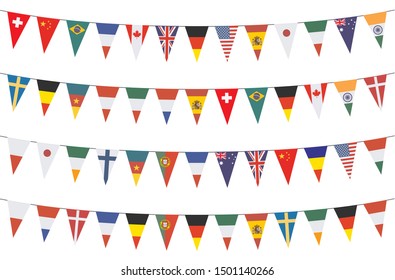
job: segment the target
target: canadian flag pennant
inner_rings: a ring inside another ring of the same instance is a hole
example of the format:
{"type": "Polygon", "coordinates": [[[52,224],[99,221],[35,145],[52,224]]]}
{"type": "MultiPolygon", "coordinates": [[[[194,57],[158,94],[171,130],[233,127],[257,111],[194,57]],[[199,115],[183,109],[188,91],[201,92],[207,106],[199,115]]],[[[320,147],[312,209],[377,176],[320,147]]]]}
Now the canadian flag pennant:
{"type": "Polygon", "coordinates": [[[20,14],[16,13],[8,12],[8,17],[11,35],[13,48],[14,48],[26,25],[30,17],[30,15],[20,14]]]}
{"type": "Polygon", "coordinates": [[[217,97],[222,109],[223,114],[227,123],[228,123],[237,95],[238,89],[216,89],[215,92],[216,90],[217,97]]]}
{"type": "Polygon", "coordinates": [[[40,33],[43,50],[43,52],[45,52],[59,23],[59,19],[48,18],[42,17],[37,17],[37,20],[40,33]]]}
{"type": "Polygon", "coordinates": [[[137,59],[141,48],[144,42],[145,37],[148,30],[149,26],[145,25],[126,25],[126,26],[130,41],[131,42],[135,57],[137,59]]]}
{"type": "Polygon", "coordinates": [[[15,173],[16,170],[19,165],[20,161],[21,161],[26,150],[30,142],[25,140],[16,139],[12,138],[8,138],[9,149],[12,168],[12,172],[15,173]]]}
{"type": "Polygon", "coordinates": [[[317,84],[305,85],[305,88],[312,104],[319,119],[324,101],[327,85],[327,83],[323,83],[321,84],[317,84]]]}

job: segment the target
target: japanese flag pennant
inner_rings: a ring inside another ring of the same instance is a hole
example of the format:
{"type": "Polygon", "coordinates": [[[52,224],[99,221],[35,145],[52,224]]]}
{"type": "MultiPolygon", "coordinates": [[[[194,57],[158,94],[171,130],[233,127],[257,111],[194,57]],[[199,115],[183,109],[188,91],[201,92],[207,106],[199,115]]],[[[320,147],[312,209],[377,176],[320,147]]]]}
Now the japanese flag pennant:
{"type": "Polygon", "coordinates": [[[262,214],[245,214],[245,217],[247,221],[249,228],[250,231],[257,247],[258,250],[260,243],[264,230],[268,214],[264,213],[260,213],[262,214]]]}
{"type": "Polygon", "coordinates": [[[224,178],[227,187],[229,184],[230,180],[238,154],[239,153],[235,151],[233,152],[216,152],[215,155],[224,178]]]}
{"type": "Polygon", "coordinates": [[[326,219],[327,209],[318,209],[316,210],[304,211],[305,214],[313,231],[313,232],[318,244],[320,244],[321,239],[325,220],[326,219]]]}
{"type": "Polygon", "coordinates": [[[226,60],[227,61],[228,61],[237,32],[238,26],[216,26],[215,28],[222,47],[226,60]]]}
{"type": "Polygon", "coordinates": [[[137,248],[144,230],[147,221],[149,216],[148,214],[126,214],[126,216],[129,227],[133,240],[135,247],[136,248],[137,248]]]}
{"type": "Polygon", "coordinates": [[[148,151],[126,151],[127,157],[136,187],[138,183],[148,155],[148,151]]]}
{"type": "Polygon", "coordinates": [[[386,80],[387,75],[385,74],[383,75],[372,77],[368,77],[364,79],[373,97],[380,109],[382,108],[383,104],[385,88],[386,80]]]}
{"type": "Polygon", "coordinates": [[[382,201],[381,201],[369,203],[364,204],[364,205],[374,224],[381,237],[382,235],[383,227],[385,211],[386,209],[386,200],[382,201]]]}
{"type": "Polygon", "coordinates": [[[25,140],[16,139],[12,138],[8,138],[8,140],[10,155],[12,170],[14,174],[16,170],[19,165],[20,161],[21,161],[26,150],[30,142],[25,140]]]}
{"type": "Polygon", "coordinates": [[[227,124],[229,120],[237,95],[238,89],[215,89],[217,97],[222,109],[223,114],[227,124]]]}
{"type": "Polygon", "coordinates": [[[8,205],[10,218],[12,233],[14,237],[19,227],[22,222],[25,215],[30,205],[30,204],[23,203],[11,201],[8,201],[8,205]]]}
{"type": "Polygon", "coordinates": [[[321,84],[317,84],[305,85],[305,88],[312,104],[319,119],[324,101],[327,86],[326,82],[321,84]]]}
{"type": "Polygon", "coordinates": [[[295,160],[298,149],[285,149],[283,150],[275,150],[275,153],[284,174],[286,180],[288,184],[289,184],[295,160]]]}
{"type": "Polygon", "coordinates": [[[59,21],[59,19],[47,18],[41,17],[37,17],[37,20],[39,28],[41,39],[43,50],[43,52],[45,52],[47,48],[58,25],[59,21]]]}
{"type": "Polygon", "coordinates": [[[76,244],[89,214],[89,211],[82,210],[66,209],[69,220],[69,222],[73,239],[73,240],[76,244]]]}
{"type": "Polygon", "coordinates": [[[38,151],[41,165],[43,174],[44,178],[45,177],[54,159],[59,147],[59,145],[55,144],[37,143],[38,151]]]}
{"type": "Polygon", "coordinates": [[[350,242],[351,240],[352,234],[355,217],[357,207],[355,204],[354,206],[350,206],[335,208],[334,209],[345,232],[350,242]]]}
{"type": "Polygon", "coordinates": [[[144,42],[145,37],[148,30],[149,26],[145,25],[126,25],[126,26],[130,41],[131,42],[136,61],[137,60],[140,50],[144,42]]]}
{"type": "Polygon", "coordinates": [[[202,112],[206,98],[208,90],[206,89],[187,89],[185,90],[191,109],[192,113],[194,117],[196,124],[198,124],[200,116],[202,112]]]}
{"type": "Polygon", "coordinates": [[[208,28],[208,26],[186,26],[187,35],[188,35],[193,51],[196,61],[198,61],[200,54],[205,38],[208,28]]]}
{"type": "Polygon", "coordinates": [[[277,24],[275,25],[277,32],[288,58],[290,55],[297,27],[297,23],[288,23],[286,24],[277,24]]]}
{"type": "Polygon", "coordinates": [[[97,217],[102,234],[102,236],[104,243],[105,247],[106,247],[111,236],[112,231],[115,224],[119,215],[119,213],[107,212],[96,212],[97,217]]]}
{"type": "Polygon", "coordinates": [[[254,52],[256,56],[257,60],[259,60],[259,58],[264,41],[265,38],[268,25],[246,25],[245,28],[249,38],[250,43],[254,52]]]}
{"type": "Polygon", "coordinates": [[[111,110],[111,108],[116,97],[119,89],[118,87],[98,86],[96,86],[97,91],[100,101],[104,118],[106,122],[108,117],[111,110]]]}
{"type": "Polygon", "coordinates": [[[12,43],[13,48],[14,48],[26,25],[30,17],[30,15],[20,14],[16,13],[8,12],[8,18],[11,35],[12,43]]]}
{"type": "Polygon", "coordinates": [[[227,249],[228,249],[231,241],[232,235],[235,225],[237,221],[238,215],[215,215],[216,219],[217,222],[221,232],[226,248],[227,249]]]}
{"type": "Polygon", "coordinates": [[[196,187],[198,187],[198,186],[203,169],[207,158],[208,152],[185,152],[186,156],[192,172],[196,187]]]}
{"type": "Polygon", "coordinates": [[[157,96],[159,100],[162,110],[163,114],[166,124],[167,124],[171,114],[172,108],[178,93],[178,89],[156,89],[157,96]]]}
{"type": "Polygon", "coordinates": [[[171,240],[172,235],[178,219],[178,215],[156,215],[157,222],[166,248],[167,249],[171,240]]]}
{"type": "Polygon", "coordinates": [[[255,180],[255,181],[258,187],[259,186],[260,180],[263,170],[265,164],[268,151],[246,151],[245,153],[251,170],[255,180]]]}
{"type": "Polygon", "coordinates": [[[59,208],[44,206],[37,205],[37,209],[40,221],[41,229],[44,242],[45,241],[48,235],[53,223],[55,220],[59,211],[59,208]]]}
{"type": "Polygon", "coordinates": [[[174,167],[178,156],[178,152],[156,152],[156,154],[165,183],[165,184],[167,188],[174,167]]]}
{"type": "Polygon", "coordinates": [[[190,230],[194,243],[196,250],[198,250],[199,245],[205,228],[208,217],[208,215],[186,215],[185,217],[187,221],[190,230]]]}
{"type": "Polygon", "coordinates": [[[355,155],[357,145],[356,141],[352,143],[335,145],[335,148],[338,155],[350,179],[351,179],[352,171],[355,155]]]}

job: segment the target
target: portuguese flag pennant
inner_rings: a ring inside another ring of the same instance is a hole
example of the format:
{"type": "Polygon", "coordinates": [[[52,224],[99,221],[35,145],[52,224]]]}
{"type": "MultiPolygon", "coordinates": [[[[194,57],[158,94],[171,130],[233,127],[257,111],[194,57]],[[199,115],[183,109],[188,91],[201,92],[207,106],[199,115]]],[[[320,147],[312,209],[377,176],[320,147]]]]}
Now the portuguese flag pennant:
{"type": "Polygon", "coordinates": [[[161,234],[166,248],[167,250],[171,239],[172,235],[178,219],[178,215],[156,215],[156,217],[161,234]]]}
{"type": "Polygon", "coordinates": [[[216,219],[222,235],[226,248],[227,249],[228,249],[231,241],[232,235],[235,225],[237,221],[238,215],[215,215],[216,219]]]}
{"type": "Polygon", "coordinates": [[[316,209],[318,210],[314,210],[306,211],[304,212],[311,227],[318,244],[320,244],[321,239],[325,220],[326,219],[327,209],[316,209]]]}
{"type": "Polygon", "coordinates": [[[205,38],[208,28],[208,26],[186,26],[187,35],[188,35],[193,51],[196,61],[198,61],[200,54],[205,38]]]}
{"type": "Polygon", "coordinates": [[[147,221],[149,216],[148,214],[126,214],[126,216],[129,227],[133,240],[136,249],[137,249],[142,235],[147,221]]]}
{"type": "Polygon", "coordinates": [[[197,251],[203,234],[208,217],[208,215],[185,215],[193,240],[197,251]]]}
{"type": "Polygon", "coordinates": [[[266,213],[262,213],[260,214],[245,214],[245,217],[247,221],[250,231],[257,247],[258,250],[260,243],[264,230],[268,214],[266,213]]]}
{"type": "Polygon", "coordinates": [[[178,152],[156,152],[156,154],[158,161],[166,186],[167,188],[173,169],[175,164],[178,156],[178,152]]]}
{"type": "Polygon", "coordinates": [[[350,206],[335,208],[334,209],[345,232],[350,242],[351,240],[352,234],[355,217],[357,207],[355,204],[354,206],[350,206]]]}
{"type": "Polygon", "coordinates": [[[131,170],[136,187],[138,183],[148,155],[148,151],[126,151],[127,156],[131,170]]]}
{"type": "Polygon", "coordinates": [[[30,204],[23,203],[11,201],[8,201],[8,205],[10,218],[12,233],[14,237],[19,227],[22,222],[25,215],[30,205],[30,204]]]}
{"type": "Polygon", "coordinates": [[[381,237],[382,235],[383,228],[385,209],[386,211],[386,201],[384,200],[385,201],[381,201],[369,203],[364,204],[364,205],[376,228],[381,237]]]}

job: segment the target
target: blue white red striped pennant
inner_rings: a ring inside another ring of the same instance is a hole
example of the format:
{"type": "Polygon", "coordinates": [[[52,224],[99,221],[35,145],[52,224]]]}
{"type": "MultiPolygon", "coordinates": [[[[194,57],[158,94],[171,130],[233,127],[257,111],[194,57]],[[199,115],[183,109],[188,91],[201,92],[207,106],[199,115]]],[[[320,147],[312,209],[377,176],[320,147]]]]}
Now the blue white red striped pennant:
{"type": "Polygon", "coordinates": [[[107,212],[96,212],[97,217],[100,227],[105,247],[106,247],[111,236],[112,231],[115,224],[119,215],[119,213],[107,212]]]}
{"type": "Polygon", "coordinates": [[[118,24],[97,23],[96,24],[100,38],[105,58],[106,58],[109,52],[112,43],[119,26],[118,24]]]}

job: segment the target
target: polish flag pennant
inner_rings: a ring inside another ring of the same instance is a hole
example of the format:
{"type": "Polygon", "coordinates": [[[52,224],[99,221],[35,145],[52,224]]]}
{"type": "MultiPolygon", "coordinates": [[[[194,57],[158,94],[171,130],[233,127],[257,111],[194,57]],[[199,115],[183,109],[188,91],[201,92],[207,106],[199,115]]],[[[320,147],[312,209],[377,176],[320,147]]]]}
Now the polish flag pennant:
{"type": "Polygon", "coordinates": [[[37,208],[38,213],[40,221],[41,229],[44,242],[45,241],[48,235],[53,223],[55,220],[59,211],[59,208],[44,206],[38,205],[37,208]]]}
{"type": "Polygon", "coordinates": [[[30,204],[23,203],[11,201],[8,201],[8,204],[10,219],[12,231],[12,234],[14,237],[19,227],[22,222],[25,215],[30,205],[30,204]]]}
{"type": "Polygon", "coordinates": [[[144,42],[145,37],[148,30],[149,26],[145,25],[126,25],[127,30],[129,37],[134,53],[136,60],[137,60],[140,50],[144,42]]]}
{"type": "Polygon", "coordinates": [[[37,143],[38,151],[41,165],[43,173],[44,178],[45,177],[49,169],[58,150],[59,146],[55,144],[37,143]]]}
{"type": "Polygon", "coordinates": [[[30,15],[20,14],[16,13],[8,12],[8,17],[11,35],[13,48],[14,48],[26,25],[30,17],[30,15]]]}
{"type": "Polygon", "coordinates": [[[227,125],[237,96],[238,89],[215,89],[217,97],[222,109],[223,114],[225,118],[227,125]]]}
{"type": "Polygon", "coordinates": [[[102,234],[102,236],[104,243],[105,247],[106,247],[111,236],[112,231],[115,224],[119,215],[119,213],[107,212],[96,212],[97,217],[102,234]]]}
{"type": "Polygon", "coordinates": [[[108,117],[111,110],[111,108],[116,97],[119,89],[118,87],[98,86],[96,86],[102,109],[103,114],[105,121],[106,121],[108,117]]]}
{"type": "Polygon", "coordinates": [[[71,230],[74,243],[76,243],[77,242],[89,214],[89,211],[82,210],[68,209],[67,208],[67,213],[71,230]]]}
{"type": "Polygon", "coordinates": [[[9,149],[12,168],[12,171],[14,174],[19,164],[22,159],[25,152],[30,142],[29,141],[11,138],[8,138],[9,149]]]}
{"type": "Polygon", "coordinates": [[[41,17],[37,17],[37,20],[39,28],[41,39],[43,50],[44,54],[46,50],[58,25],[59,21],[59,19],[47,18],[41,17]]]}

